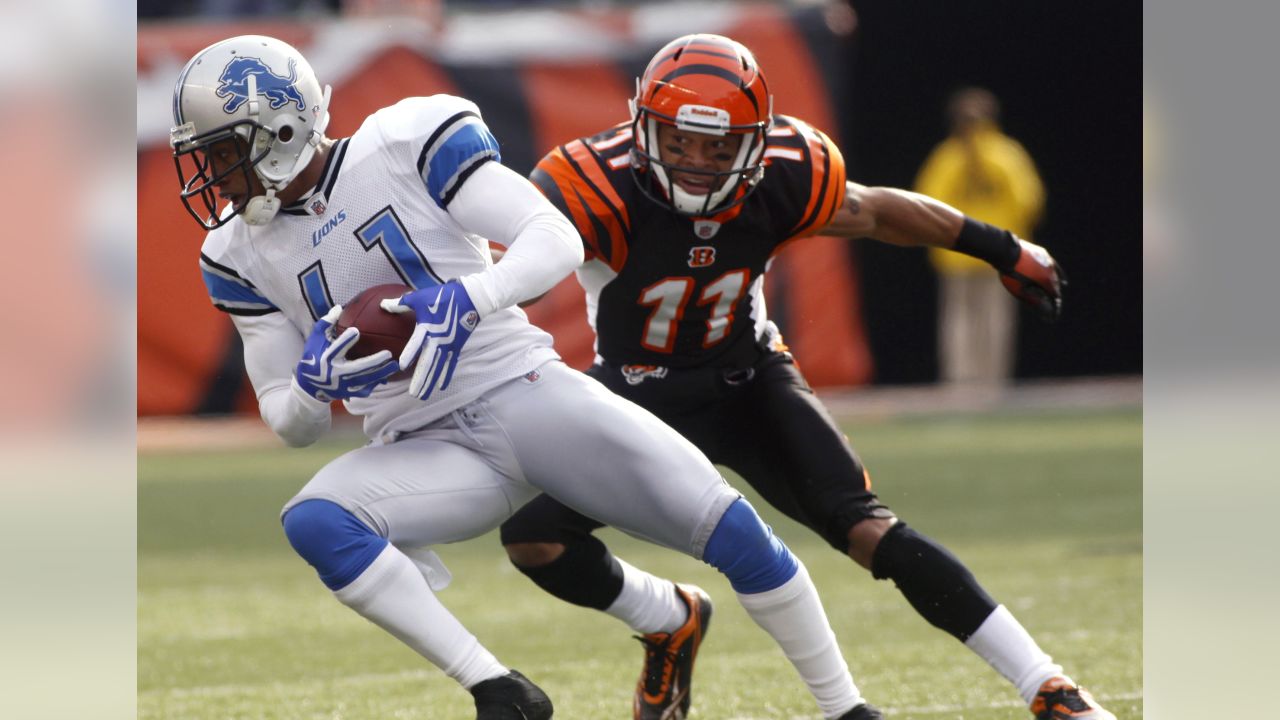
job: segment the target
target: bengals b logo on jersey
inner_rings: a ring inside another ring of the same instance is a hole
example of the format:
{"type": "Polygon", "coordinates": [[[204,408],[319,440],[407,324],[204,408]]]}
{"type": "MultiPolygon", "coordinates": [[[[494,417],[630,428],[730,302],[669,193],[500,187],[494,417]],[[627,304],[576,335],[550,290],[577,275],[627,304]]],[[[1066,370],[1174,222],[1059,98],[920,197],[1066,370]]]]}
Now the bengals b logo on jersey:
{"type": "Polygon", "coordinates": [[[688,265],[694,268],[710,266],[715,262],[715,248],[711,246],[694,246],[690,251],[688,261],[688,265]]]}

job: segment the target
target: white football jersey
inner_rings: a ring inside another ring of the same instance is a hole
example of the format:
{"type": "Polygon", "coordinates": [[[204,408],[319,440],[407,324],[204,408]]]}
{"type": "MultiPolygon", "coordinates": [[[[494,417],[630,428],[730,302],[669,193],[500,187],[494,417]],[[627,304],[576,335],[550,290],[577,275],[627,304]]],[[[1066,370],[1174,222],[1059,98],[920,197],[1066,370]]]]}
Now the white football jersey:
{"type": "MultiPolygon", "coordinates": [[[[440,95],[407,99],[370,115],[352,137],[336,141],[331,150],[315,194],[284,208],[267,225],[251,227],[238,218],[207,234],[199,263],[214,306],[239,316],[282,312],[303,337],[330,308],[377,284],[403,283],[420,289],[483,270],[492,263],[487,240],[465,231],[448,213],[449,202],[475,169],[489,160],[500,161],[498,146],[472,102],[457,97],[440,95]]],[[[557,358],[550,335],[530,324],[523,310],[510,306],[485,317],[465,346],[450,385],[423,401],[407,393],[408,379],[393,381],[377,388],[369,398],[353,398],[344,403],[350,412],[364,417],[365,433],[372,439],[418,428],[471,401],[488,390],[557,358]]]]}

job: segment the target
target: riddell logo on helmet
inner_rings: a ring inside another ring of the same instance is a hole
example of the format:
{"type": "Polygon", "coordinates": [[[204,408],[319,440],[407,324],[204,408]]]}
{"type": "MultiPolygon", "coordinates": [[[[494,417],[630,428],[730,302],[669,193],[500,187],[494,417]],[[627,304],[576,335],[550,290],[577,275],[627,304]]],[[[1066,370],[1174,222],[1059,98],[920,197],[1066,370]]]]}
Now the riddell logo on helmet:
{"type": "Polygon", "coordinates": [[[257,95],[267,97],[270,109],[279,109],[292,102],[300,112],[306,110],[307,105],[296,85],[297,81],[296,60],[289,59],[289,77],[276,75],[260,58],[244,57],[235,57],[224,69],[219,79],[220,84],[214,93],[219,97],[231,97],[222,108],[228,114],[234,113],[249,99],[248,80],[251,76],[255,78],[257,95]]]}
{"type": "Polygon", "coordinates": [[[728,112],[722,109],[707,106],[691,104],[680,105],[676,115],[676,124],[678,128],[721,135],[725,133],[730,124],[730,117],[728,112]]]}

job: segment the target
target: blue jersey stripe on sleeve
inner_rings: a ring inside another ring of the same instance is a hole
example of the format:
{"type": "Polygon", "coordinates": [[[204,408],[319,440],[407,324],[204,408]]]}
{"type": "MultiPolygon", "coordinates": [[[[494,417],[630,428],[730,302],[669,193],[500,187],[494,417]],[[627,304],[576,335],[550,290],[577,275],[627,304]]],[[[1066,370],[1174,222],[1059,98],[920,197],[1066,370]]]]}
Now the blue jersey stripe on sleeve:
{"type": "Polygon", "coordinates": [[[446,132],[451,132],[457,123],[461,122],[468,118],[479,118],[478,114],[471,111],[462,111],[450,117],[438,126],[427,139],[417,161],[417,169],[424,179],[427,171],[426,164],[439,141],[446,132]]]}
{"type": "Polygon", "coordinates": [[[234,308],[246,310],[258,310],[271,311],[279,309],[244,280],[229,276],[202,263],[201,274],[213,303],[220,308],[234,308]]]}
{"type": "Polygon", "coordinates": [[[489,160],[500,160],[500,150],[497,141],[480,119],[471,113],[460,113],[434,134],[423,151],[419,164],[423,182],[429,194],[439,207],[446,208],[467,177],[480,165],[489,160]]]}

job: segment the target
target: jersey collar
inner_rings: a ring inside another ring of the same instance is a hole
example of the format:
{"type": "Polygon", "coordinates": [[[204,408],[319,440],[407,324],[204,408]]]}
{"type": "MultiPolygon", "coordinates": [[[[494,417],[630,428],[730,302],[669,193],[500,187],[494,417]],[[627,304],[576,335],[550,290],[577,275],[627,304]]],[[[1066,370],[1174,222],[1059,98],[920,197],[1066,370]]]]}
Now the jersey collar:
{"type": "Polygon", "coordinates": [[[323,216],[328,210],[328,198],[336,183],[350,138],[345,138],[336,141],[326,160],[322,173],[315,187],[296,201],[281,209],[281,213],[298,216],[323,216]]]}

